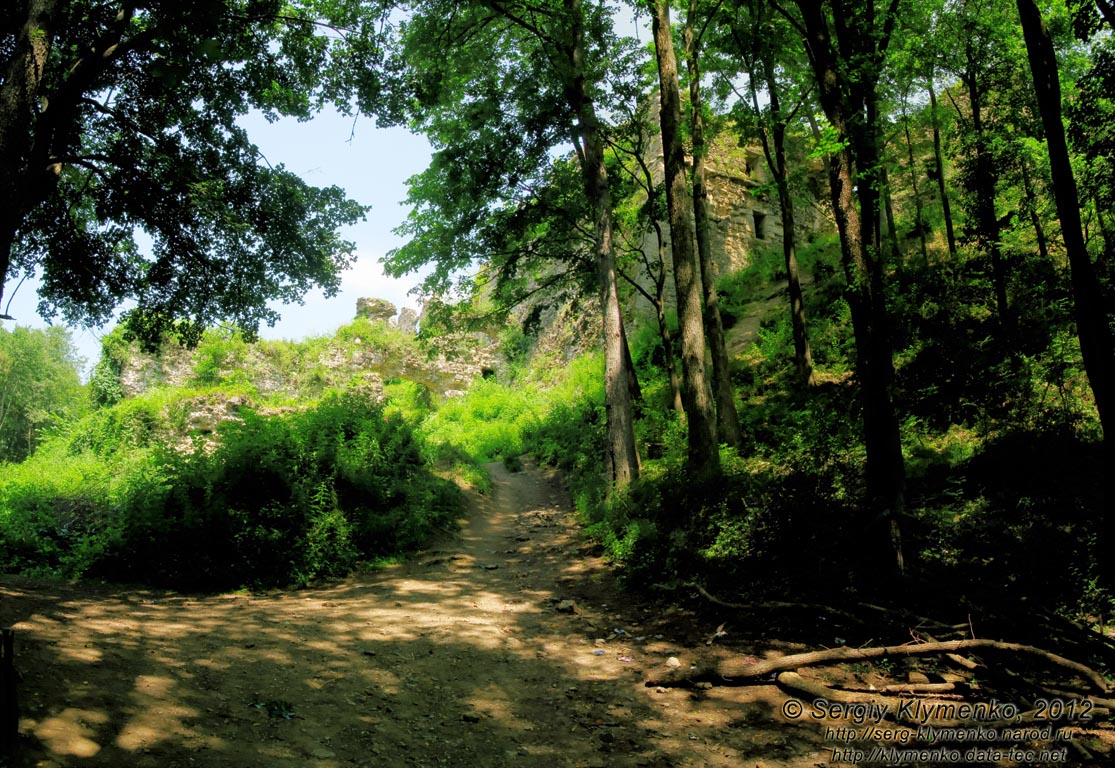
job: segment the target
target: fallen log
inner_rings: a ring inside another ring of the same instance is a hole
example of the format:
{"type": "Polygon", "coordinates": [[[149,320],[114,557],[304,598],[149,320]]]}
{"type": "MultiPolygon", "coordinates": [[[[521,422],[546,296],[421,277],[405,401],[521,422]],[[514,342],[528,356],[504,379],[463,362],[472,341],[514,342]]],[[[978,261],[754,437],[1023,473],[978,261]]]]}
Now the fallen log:
{"type": "Polygon", "coordinates": [[[1072,674],[1089,683],[1094,690],[1101,693],[1108,693],[1111,689],[1103,676],[1087,666],[1036,647],[986,639],[964,640],[864,648],[845,647],[785,656],[756,662],[737,658],[724,659],[712,665],[674,668],[657,668],[651,671],[646,681],[646,686],[674,686],[691,684],[700,681],[715,682],[725,685],[744,685],[753,683],[780,672],[797,670],[803,667],[866,661],[887,657],[920,656],[980,651],[1030,656],[1072,674]]]}

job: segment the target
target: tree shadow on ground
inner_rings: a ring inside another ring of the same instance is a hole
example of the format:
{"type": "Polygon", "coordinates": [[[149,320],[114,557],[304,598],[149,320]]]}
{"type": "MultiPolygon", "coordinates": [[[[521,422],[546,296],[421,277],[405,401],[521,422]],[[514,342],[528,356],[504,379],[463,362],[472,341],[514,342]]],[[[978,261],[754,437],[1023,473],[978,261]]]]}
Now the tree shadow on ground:
{"type": "Polygon", "coordinates": [[[638,602],[616,590],[609,574],[575,538],[558,485],[540,475],[522,480],[495,466],[493,495],[473,498],[473,513],[459,536],[401,566],[304,591],[200,596],[106,586],[7,579],[0,588],[0,623],[17,627],[24,742],[17,766],[297,766],[736,766],[761,754],[769,765],[813,765],[825,749],[818,728],[782,722],[775,714],[783,699],[773,688],[656,691],[642,686],[646,668],[662,663],[704,628],[684,625],[693,615],[638,602]]]}

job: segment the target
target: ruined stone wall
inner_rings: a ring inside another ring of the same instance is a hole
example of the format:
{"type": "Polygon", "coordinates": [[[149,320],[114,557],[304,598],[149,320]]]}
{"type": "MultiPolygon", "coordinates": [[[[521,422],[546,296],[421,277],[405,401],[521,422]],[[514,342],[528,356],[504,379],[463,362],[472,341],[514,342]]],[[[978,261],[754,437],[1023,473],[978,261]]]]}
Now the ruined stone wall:
{"type": "MultiPolygon", "coordinates": [[[[756,254],[768,248],[781,251],[783,236],[781,213],[771,176],[761,148],[757,146],[740,146],[736,135],[726,131],[711,144],[706,163],[706,185],[708,192],[710,236],[715,274],[714,279],[744,269],[752,263],[756,254]]],[[[795,206],[795,227],[800,243],[827,225],[821,206],[801,203],[795,206]]],[[[656,134],[648,142],[647,158],[658,183],[665,178],[661,139],[656,134]]],[[[665,262],[668,272],[665,288],[668,305],[675,305],[675,292],[669,248],[669,223],[660,222],[665,238],[665,262]]],[[[657,257],[658,243],[653,229],[647,229],[640,246],[653,262],[657,257]]],[[[647,288],[654,284],[643,270],[637,279],[647,288]]],[[[635,302],[641,314],[649,305],[640,298],[635,302]]],[[[657,121],[657,111],[651,117],[657,121]]]]}
{"type": "MultiPolygon", "coordinates": [[[[357,385],[376,394],[382,394],[384,381],[399,378],[417,382],[427,387],[436,397],[454,397],[464,393],[473,381],[497,369],[501,363],[495,344],[488,336],[464,335],[440,339],[437,350],[425,350],[414,344],[385,347],[357,337],[342,341],[334,338],[313,354],[313,358],[292,360],[279,354],[266,342],[246,346],[241,358],[230,358],[218,374],[224,378],[241,372],[261,396],[280,395],[293,396],[308,389],[357,385]],[[309,376],[317,377],[312,383],[306,380],[309,376]]],[[[185,386],[193,380],[198,352],[169,343],[157,355],[145,354],[134,345],[120,373],[122,389],[127,398],[160,386],[185,386]]],[[[416,334],[418,317],[414,310],[405,308],[400,312],[389,302],[379,299],[359,299],[356,316],[385,323],[408,335],[416,334]]]]}

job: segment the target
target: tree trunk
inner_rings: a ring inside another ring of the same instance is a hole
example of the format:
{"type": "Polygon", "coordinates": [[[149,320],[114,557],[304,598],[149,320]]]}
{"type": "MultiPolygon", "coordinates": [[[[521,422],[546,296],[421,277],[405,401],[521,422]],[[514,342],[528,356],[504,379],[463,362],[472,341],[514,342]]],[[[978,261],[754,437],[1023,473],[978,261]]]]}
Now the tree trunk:
{"type": "Polygon", "coordinates": [[[639,460],[634,437],[633,410],[627,367],[613,238],[612,203],[599,124],[586,86],[584,70],[584,21],[581,0],[564,0],[573,24],[573,39],[570,53],[572,74],[568,91],[570,103],[577,120],[577,130],[582,144],[584,159],[582,167],[587,197],[594,213],[594,231],[603,318],[605,362],[605,403],[607,430],[606,460],[613,487],[618,489],[626,486],[639,476],[639,460]]]}
{"type": "Polygon", "coordinates": [[[711,243],[708,229],[709,221],[705,165],[707,152],[702,111],[698,43],[695,38],[696,1],[690,0],[688,16],[684,34],[689,83],[693,164],[693,206],[697,249],[700,267],[704,302],[704,327],[711,354],[716,408],[718,437],[721,442],[738,448],[743,442],[730,374],[730,364],[719,305],[711,243]]]}
{"type": "Polygon", "coordinates": [[[681,387],[675,363],[672,338],[666,315],[666,268],[665,264],[666,242],[661,221],[655,213],[657,209],[654,203],[657,190],[653,173],[647,161],[641,133],[640,141],[633,154],[636,163],[642,174],[642,186],[648,197],[645,207],[647,220],[654,232],[657,249],[657,258],[658,268],[654,269],[644,249],[639,249],[648,275],[654,282],[655,291],[653,296],[647,291],[636,283],[632,283],[648,300],[656,310],[656,319],[663,348],[663,366],[667,369],[671,398],[671,409],[680,412],[684,411],[681,396],[681,387]]]}
{"type": "Polygon", "coordinates": [[[641,387],[630,350],[630,346],[626,335],[625,324],[621,322],[621,332],[622,346],[624,358],[624,366],[626,370],[627,377],[628,389],[633,405],[642,401],[642,392],[641,387]]]}
{"type": "Polygon", "coordinates": [[[934,147],[934,155],[936,166],[936,177],[941,203],[950,258],[954,261],[957,254],[956,241],[950,202],[945,179],[944,164],[941,142],[936,95],[933,85],[932,72],[927,80],[930,100],[934,147]]]}
{"type": "Polygon", "coordinates": [[[701,284],[695,246],[692,211],[686,183],[685,158],[681,138],[681,114],[677,67],[670,28],[669,9],[666,0],[653,0],[653,30],[660,82],[661,122],[667,197],[671,232],[671,251],[673,259],[682,350],[683,398],[688,424],[688,468],[696,478],[708,478],[718,473],[720,466],[714,401],[705,370],[705,339],[701,306],[701,284]]]}
{"type": "Polygon", "coordinates": [[[894,266],[900,269],[904,266],[902,252],[899,242],[891,192],[891,188],[888,171],[884,163],[879,169],[879,175],[881,194],[884,209],[887,240],[894,266]]]}
{"type": "Polygon", "coordinates": [[[661,341],[663,346],[663,364],[667,370],[671,396],[671,409],[680,413],[685,411],[681,396],[681,387],[674,357],[672,335],[669,328],[665,313],[665,301],[664,292],[660,291],[658,304],[656,305],[657,317],[661,341]]]}
{"type": "Polygon", "coordinates": [[[1002,257],[1000,245],[1001,230],[996,210],[996,187],[998,179],[988,147],[988,138],[983,126],[982,105],[983,93],[977,81],[978,75],[969,56],[969,70],[964,80],[968,87],[973,132],[975,136],[975,180],[977,239],[980,250],[989,256],[991,262],[993,291],[997,314],[1002,328],[1009,338],[1012,334],[1013,325],[1007,294],[1007,269],[1002,257]]]}
{"type": "Polygon", "coordinates": [[[921,258],[923,267],[928,269],[929,265],[926,238],[926,231],[927,227],[924,216],[924,210],[918,180],[918,176],[912,144],[908,116],[904,115],[904,126],[910,177],[915,204],[916,220],[916,225],[918,232],[921,258]]]}
{"type": "Polygon", "coordinates": [[[1040,113],[1045,131],[1054,193],[1065,247],[1070,266],[1075,316],[1084,365],[1095,400],[1103,430],[1106,459],[1105,493],[1099,553],[1109,588],[1115,583],[1115,558],[1110,557],[1110,549],[1115,543],[1115,516],[1111,513],[1115,499],[1115,474],[1109,470],[1115,463],[1115,422],[1115,347],[1103,303],[1101,287],[1088,256],[1080,215],[1078,192],[1072,169],[1062,120],[1061,91],[1055,49],[1039,10],[1032,0],[1016,0],[1023,30],[1040,113]]]}
{"type": "MultiPolygon", "coordinates": [[[[665,270],[664,265],[662,270],[655,278],[655,299],[656,318],[663,347],[663,364],[667,371],[670,388],[672,410],[679,412],[684,412],[684,407],[681,395],[681,386],[674,355],[672,336],[666,315],[665,270]]],[[[660,260],[665,256],[665,244],[661,225],[656,221],[654,225],[660,260]]]]}
{"type": "Polygon", "coordinates": [[[16,236],[24,217],[35,202],[31,199],[36,172],[46,172],[31,166],[34,126],[40,111],[41,86],[50,51],[52,35],[52,21],[57,3],[53,0],[31,0],[26,3],[26,19],[20,27],[7,67],[0,80],[0,303],[2,299],[16,236]]]}
{"type": "Polygon", "coordinates": [[[847,55],[849,50],[866,61],[878,56],[878,49],[861,50],[869,40],[872,47],[880,44],[874,33],[873,11],[866,14],[867,29],[857,29],[859,18],[837,18],[835,25],[839,37],[834,45],[824,7],[809,0],[799,0],[807,52],[816,77],[821,103],[830,124],[845,141],[829,161],[832,202],[838,229],[856,345],[856,371],[863,411],[866,457],[867,523],[877,545],[890,550],[895,571],[905,571],[899,522],[905,507],[905,472],[898,426],[892,396],[893,362],[883,287],[883,266],[876,253],[880,229],[879,201],[877,192],[879,153],[875,80],[868,78],[849,81],[837,55],[836,46],[847,55]]]}
{"type": "Polygon", "coordinates": [[[1026,199],[1026,204],[1034,231],[1040,257],[1046,262],[1049,258],[1048,243],[1038,211],[1038,200],[1031,181],[1025,157],[1020,157],[1020,166],[1023,182],[1023,186],[1026,199]]]}
{"type": "MultiPolygon", "coordinates": [[[[796,255],[796,242],[794,202],[790,190],[785,145],[786,122],[782,114],[779,90],[771,60],[763,59],[761,65],[767,88],[771,121],[771,134],[769,138],[766,130],[760,126],[760,137],[766,159],[775,181],[778,194],[783,232],[783,249],[787,278],[795,353],[795,363],[800,380],[807,386],[812,386],[816,383],[807,331],[807,321],[796,255]]],[[[752,99],[758,112],[757,93],[753,87],[752,99]]]]}

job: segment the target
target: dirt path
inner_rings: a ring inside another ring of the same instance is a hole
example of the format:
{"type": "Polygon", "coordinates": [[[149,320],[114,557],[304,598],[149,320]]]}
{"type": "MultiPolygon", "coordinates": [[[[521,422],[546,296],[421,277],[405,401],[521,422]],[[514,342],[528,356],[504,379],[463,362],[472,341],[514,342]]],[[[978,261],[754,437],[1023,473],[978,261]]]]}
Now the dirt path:
{"type": "Polygon", "coordinates": [[[780,697],[771,687],[690,691],[645,688],[643,674],[716,628],[696,626],[683,611],[637,604],[616,589],[610,573],[577,536],[557,479],[535,468],[516,474],[492,464],[493,493],[476,496],[460,535],[406,564],[323,588],[285,593],[192,597],[169,593],[6,579],[0,586],[0,623],[17,628],[26,765],[44,766],[258,767],[423,766],[811,766],[831,759],[817,727],[779,722],[780,697]]]}

